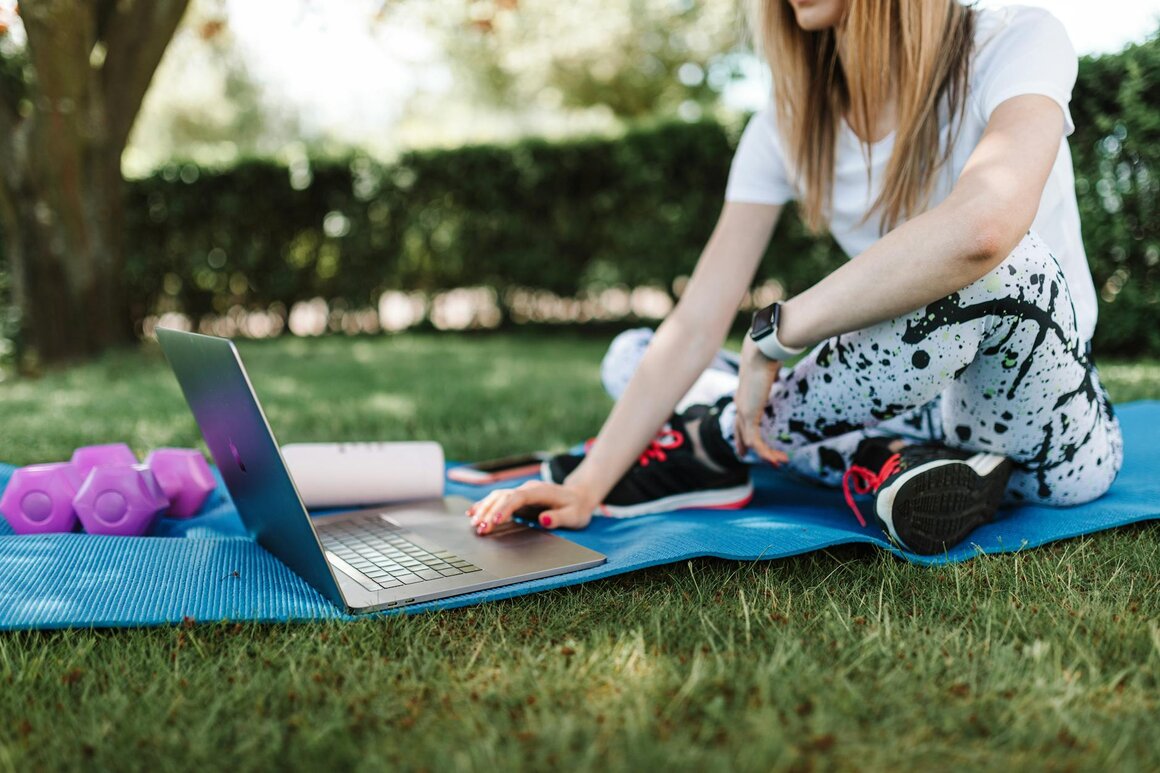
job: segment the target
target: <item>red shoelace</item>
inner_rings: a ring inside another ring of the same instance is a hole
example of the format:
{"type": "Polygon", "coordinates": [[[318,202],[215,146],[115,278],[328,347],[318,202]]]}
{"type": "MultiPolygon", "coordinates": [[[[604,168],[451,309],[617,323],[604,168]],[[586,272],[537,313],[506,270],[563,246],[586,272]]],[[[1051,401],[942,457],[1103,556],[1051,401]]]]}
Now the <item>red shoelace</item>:
{"type": "Polygon", "coordinates": [[[684,444],[684,435],[679,431],[667,428],[660,431],[645,449],[637,461],[642,466],[647,466],[653,458],[661,463],[667,459],[667,451],[674,450],[684,444]]]}
{"type": "MultiPolygon", "coordinates": [[[[663,463],[667,458],[667,451],[675,450],[683,445],[685,439],[683,433],[666,427],[659,432],[644,450],[638,459],[638,463],[642,466],[647,466],[653,460],[663,463]]],[[[589,450],[596,438],[591,438],[585,442],[585,454],[589,450]]]]}
{"type": "Polygon", "coordinates": [[[887,459],[880,470],[876,472],[868,468],[852,464],[845,472],[842,479],[843,492],[847,503],[856,516],[861,526],[865,527],[867,523],[854,499],[854,494],[862,495],[877,492],[887,477],[899,469],[900,459],[901,454],[895,453],[887,459]]]}

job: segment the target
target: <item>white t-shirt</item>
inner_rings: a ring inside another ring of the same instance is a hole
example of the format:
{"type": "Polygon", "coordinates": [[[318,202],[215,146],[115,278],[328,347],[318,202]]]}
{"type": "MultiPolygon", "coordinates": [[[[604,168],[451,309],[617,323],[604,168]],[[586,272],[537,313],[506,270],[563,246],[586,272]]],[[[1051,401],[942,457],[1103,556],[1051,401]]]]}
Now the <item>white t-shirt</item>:
{"type": "MultiPolygon", "coordinates": [[[[930,199],[932,208],[946,198],[979,140],[993,111],[1002,102],[1019,94],[1043,94],[1060,104],[1065,118],[1064,132],[1032,226],[1060,262],[1074,301],[1080,334],[1089,341],[1094,331],[1097,313],[1096,296],[1081,237],[1072,163],[1066,137],[1075,131],[1068,105],[1077,73],[1077,56],[1061,23],[1045,10],[1022,6],[979,10],[964,119],[947,165],[939,173],[930,199]]],[[[859,254],[880,238],[878,212],[861,222],[881,190],[885,168],[894,143],[894,133],[872,144],[869,170],[858,138],[842,119],[837,138],[830,232],[849,257],[859,254]]],[[[727,201],[783,205],[800,194],[777,128],[773,103],[754,115],[743,133],[733,160],[725,197],[727,201]]],[[[943,142],[947,141],[950,126],[943,125],[943,142]]]]}

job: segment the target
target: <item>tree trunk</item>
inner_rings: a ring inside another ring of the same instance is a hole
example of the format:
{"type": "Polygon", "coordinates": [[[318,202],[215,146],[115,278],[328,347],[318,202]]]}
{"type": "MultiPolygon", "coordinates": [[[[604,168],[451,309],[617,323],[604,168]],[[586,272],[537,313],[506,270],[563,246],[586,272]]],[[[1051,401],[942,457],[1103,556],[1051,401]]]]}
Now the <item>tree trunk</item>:
{"type": "Polygon", "coordinates": [[[189,0],[40,0],[20,5],[27,41],[27,59],[34,76],[22,84],[22,95],[0,93],[0,209],[16,302],[22,310],[23,359],[53,364],[76,359],[134,340],[133,321],[123,280],[124,185],[120,168],[120,157],[152,76],[189,0]]]}
{"type": "Polygon", "coordinates": [[[86,173],[73,181],[74,191],[59,191],[59,180],[53,177],[31,180],[18,191],[7,191],[12,207],[4,222],[5,248],[13,274],[15,299],[22,312],[24,358],[33,362],[56,363],[73,360],[134,340],[134,331],[121,276],[123,272],[123,184],[119,167],[119,153],[110,159],[107,153],[86,165],[86,173]],[[48,203],[63,199],[67,193],[73,200],[64,211],[48,203]]]}

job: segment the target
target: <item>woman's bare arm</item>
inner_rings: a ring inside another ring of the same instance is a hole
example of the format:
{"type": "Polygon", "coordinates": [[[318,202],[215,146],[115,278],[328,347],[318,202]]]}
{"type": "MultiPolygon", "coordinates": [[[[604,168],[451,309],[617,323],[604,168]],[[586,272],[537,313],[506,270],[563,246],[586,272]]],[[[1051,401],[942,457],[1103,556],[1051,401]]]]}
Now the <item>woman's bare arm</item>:
{"type": "Polygon", "coordinates": [[[951,194],[942,203],[891,231],[861,254],[783,306],[779,339],[789,347],[802,346],[903,315],[945,296],[977,280],[1001,263],[1028,230],[1035,216],[1058,150],[1063,128],[1063,112],[1053,100],[1041,95],[1021,95],[1004,102],[995,109],[980,141],[967,162],[951,194]]]}

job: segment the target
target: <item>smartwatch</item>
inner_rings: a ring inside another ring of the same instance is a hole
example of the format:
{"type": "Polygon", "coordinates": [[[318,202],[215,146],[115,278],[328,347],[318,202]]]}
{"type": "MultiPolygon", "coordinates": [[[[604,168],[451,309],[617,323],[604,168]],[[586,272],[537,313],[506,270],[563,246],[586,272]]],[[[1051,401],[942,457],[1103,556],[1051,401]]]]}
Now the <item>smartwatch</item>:
{"type": "Polygon", "coordinates": [[[750,337],[765,356],[771,360],[786,360],[805,351],[805,347],[793,348],[787,347],[779,341],[777,334],[782,303],[776,302],[755,312],[749,333],[750,337]]]}

